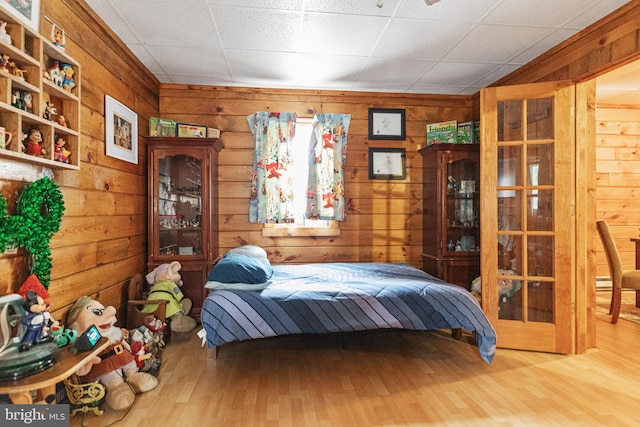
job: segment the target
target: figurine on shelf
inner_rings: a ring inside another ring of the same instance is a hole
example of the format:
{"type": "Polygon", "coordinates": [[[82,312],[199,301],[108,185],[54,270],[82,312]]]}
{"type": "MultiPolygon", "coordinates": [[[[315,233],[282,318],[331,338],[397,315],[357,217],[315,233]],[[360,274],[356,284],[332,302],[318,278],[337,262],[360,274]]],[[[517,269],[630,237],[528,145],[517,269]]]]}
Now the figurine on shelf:
{"type": "Polygon", "coordinates": [[[7,70],[10,58],[7,54],[4,54],[0,55],[0,70],[7,70]]]}
{"type": "Polygon", "coordinates": [[[451,193],[451,192],[455,192],[457,189],[457,184],[456,179],[452,176],[448,176],[447,191],[451,193]]]}
{"type": "Polygon", "coordinates": [[[15,90],[12,95],[12,102],[11,104],[12,106],[22,110],[25,110],[25,102],[23,98],[22,92],[18,90],[15,90]]]}
{"type": "Polygon", "coordinates": [[[66,120],[65,116],[64,115],[60,115],[58,119],[58,123],[62,126],[66,127],[68,126],[66,120]]]}
{"type": "Polygon", "coordinates": [[[57,134],[54,149],[54,160],[64,163],[69,163],[69,159],[71,152],[65,148],[66,140],[61,136],[57,134]]]}
{"type": "Polygon", "coordinates": [[[26,69],[22,69],[18,68],[18,67],[14,61],[9,61],[7,65],[7,69],[9,73],[15,76],[24,80],[25,78],[26,69]]]}
{"type": "Polygon", "coordinates": [[[35,274],[30,275],[17,292],[23,299],[23,305],[26,315],[21,319],[21,323],[25,328],[27,333],[23,336],[19,350],[24,352],[36,344],[53,341],[53,337],[50,333],[52,327],[59,327],[59,322],[54,320],[50,312],[50,303],[44,299],[49,297],[49,294],[35,274]]]}
{"type": "Polygon", "coordinates": [[[48,70],[48,72],[51,80],[53,84],[59,87],[62,87],[63,83],[63,75],[61,70],[60,67],[59,61],[55,60],[54,59],[52,67],[48,70]]]}
{"type": "Polygon", "coordinates": [[[28,92],[22,92],[22,96],[24,103],[24,110],[30,113],[33,113],[33,97],[32,93],[28,92]]]}
{"type": "Polygon", "coordinates": [[[65,33],[63,29],[54,24],[52,27],[51,37],[52,39],[52,43],[56,46],[62,50],[64,50],[66,41],[65,33]]]}
{"type": "Polygon", "coordinates": [[[62,65],[63,82],[62,86],[66,91],[71,92],[75,88],[76,84],[75,80],[74,80],[73,76],[75,72],[70,64],[66,63],[62,65]]]}
{"type": "Polygon", "coordinates": [[[26,149],[26,153],[32,155],[36,156],[43,157],[47,154],[46,151],[42,145],[42,134],[40,130],[35,128],[31,129],[30,133],[27,139],[26,149]]]}
{"type": "Polygon", "coordinates": [[[52,120],[52,116],[57,114],[57,110],[56,109],[53,105],[52,103],[47,101],[44,106],[43,118],[47,119],[48,120],[52,120]]]}
{"type": "Polygon", "coordinates": [[[12,42],[11,36],[7,33],[6,27],[8,23],[4,21],[0,21],[0,39],[4,41],[9,44],[13,43],[12,42]]]}

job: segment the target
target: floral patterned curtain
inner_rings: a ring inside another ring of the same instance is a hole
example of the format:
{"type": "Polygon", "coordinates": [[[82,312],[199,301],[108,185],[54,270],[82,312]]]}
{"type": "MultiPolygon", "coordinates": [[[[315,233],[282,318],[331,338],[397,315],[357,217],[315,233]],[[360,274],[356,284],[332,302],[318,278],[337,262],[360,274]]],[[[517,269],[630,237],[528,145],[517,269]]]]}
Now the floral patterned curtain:
{"type": "Polygon", "coordinates": [[[315,114],[312,134],[310,143],[309,170],[306,217],[311,219],[334,220],[342,221],[346,219],[346,213],[344,195],[344,179],[343,166],[346,159],[347,145],[347,135],[351,115],[327,113],[328,114],[315,114]]]}
{"type": "Polygon", "coordinates": [[[295,219],[293,192],[294,177],[288,171],[293,159],[290,153],[291,144],[295,135],[296,113],[257,112],[247,117],[255,145],[251,187],[249,221],[253,223],[293,223],[295,219]]]}

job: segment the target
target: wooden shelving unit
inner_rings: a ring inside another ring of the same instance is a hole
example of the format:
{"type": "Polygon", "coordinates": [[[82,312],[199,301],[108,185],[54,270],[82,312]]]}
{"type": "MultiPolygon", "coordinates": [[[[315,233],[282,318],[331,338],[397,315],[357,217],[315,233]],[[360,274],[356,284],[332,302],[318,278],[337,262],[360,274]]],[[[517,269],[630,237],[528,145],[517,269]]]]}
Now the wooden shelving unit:
{"type": "Polygon", "coordinates": [[[80,64],[62,50],[31,29],[23,25],[7,14],[0,10],[0,21],[7,22],[6,31],[11,38],[10,42],[0,38],[0,56],[7,61],[0,61],[0,126],[13,136],[10,143],[0,150],[0,156],[56,168],[79,170],[80,166],[80,113],[81,69],[80,64]],[[40,156],[27,154],[25,147],[27,137],[33,129],[39,130],[42,135],[42,147],[45,153],[40,156]],[[64,77],[51,72],[56,63],[61,70],[68,63],[73,73],[71,77],[75,85],[71,88],[63,88],[64,77]],[[55,143],[61,137],[65,142],[64,148],[70,152],[66,161],[56,154],[55,143]],[[66,125],[58,123],[61,116],[65,119],[66,125]],[[11,62],[15,64],[15,68],[22,71],[12,71],[11,62]]]}

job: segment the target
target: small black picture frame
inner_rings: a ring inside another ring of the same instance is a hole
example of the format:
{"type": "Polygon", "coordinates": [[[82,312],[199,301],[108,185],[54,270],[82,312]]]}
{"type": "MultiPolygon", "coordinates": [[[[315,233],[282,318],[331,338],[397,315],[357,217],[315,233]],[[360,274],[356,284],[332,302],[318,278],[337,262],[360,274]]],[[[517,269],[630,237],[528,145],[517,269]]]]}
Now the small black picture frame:
{"type": "Polygon", "coordinates": [[[406,179],[406,152],[405,148],[368,148],[368,159],[369,179],[392,180],[402,180],[406,179]]]}
{"type": "Polygon", "coordinates": [[[401,109],[368,108],[368,138],[372,140],[406,140],[406,109],[401,109]]]}

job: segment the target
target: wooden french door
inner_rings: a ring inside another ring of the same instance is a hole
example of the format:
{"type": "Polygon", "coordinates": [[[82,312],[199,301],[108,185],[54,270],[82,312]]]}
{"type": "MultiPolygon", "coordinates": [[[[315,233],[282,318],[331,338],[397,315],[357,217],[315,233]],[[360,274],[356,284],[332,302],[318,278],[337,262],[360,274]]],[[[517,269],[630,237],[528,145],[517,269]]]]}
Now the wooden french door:
{"type": "Polygon", "coordinates": [[[481,246],[482,306],[497,331],[499,347],[571,354],[574,332],[572,318],[573,308],[575,233],[575,86],[567,82],[551,82],[490,88],[481,90],[481,174],[482,178],[481,201],[481,246]]]}

